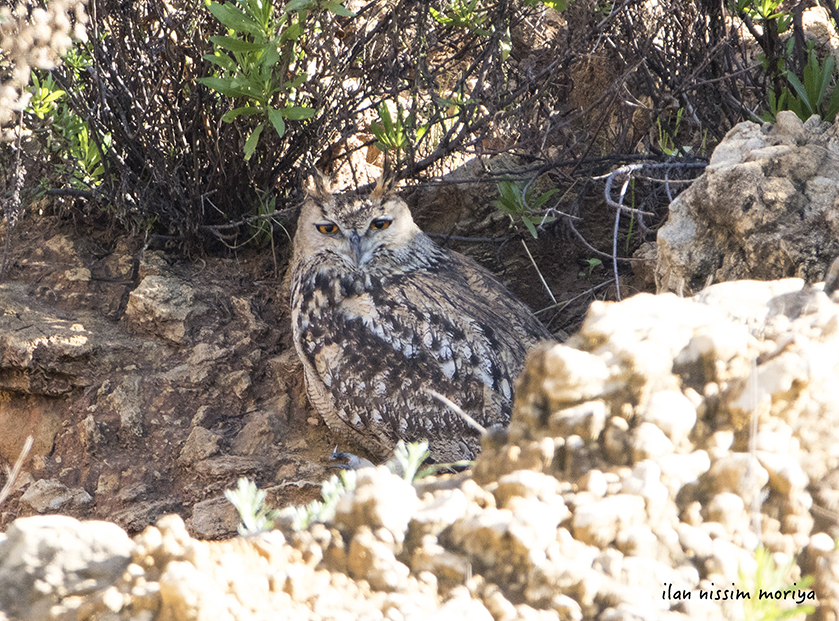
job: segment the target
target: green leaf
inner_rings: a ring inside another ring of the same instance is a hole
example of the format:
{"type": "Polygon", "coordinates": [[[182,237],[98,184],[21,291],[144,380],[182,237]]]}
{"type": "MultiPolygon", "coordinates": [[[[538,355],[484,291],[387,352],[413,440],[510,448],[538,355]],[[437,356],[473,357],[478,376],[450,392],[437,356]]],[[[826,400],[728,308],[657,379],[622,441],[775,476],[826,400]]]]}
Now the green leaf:
{"type": "Polygon", "coordinates": [[[263,113],[263,109],[251,106],[242,106],[229,111],[222,116],[222,121],[229,123],[240,116],[251,116],[263,113]]]}
{"type": "Polygon", "coordinates": [[[316,109],[300,106],[296,106],[292,107],[286,107],[282,112],[283,117],[292,120],[302,120],[310,118],[316,113],[316,109]]]}
{"type": "Polygon", "coordinates": [[[393,125],[392,118],[388,109],[387,105],[383,102],[379,107],[378,111],[385,133],[385,134],[389,136],[393,134],[393,125]]]}
{"type": "Polygon", "coordinates": [[[286,28],[283,32],[281,36],[281,42],[292,40],[296,40],[302,35],[303,31],[301,24],[299,22],[295,21],[286,28]]]}
{"type": "Polygon", "coordinates": [[[788,81],[797,94],[801,104],[803,104],[809,112],[808,117],[813,114],[813,111],[809,101],[809,97],[806,88],[796,76],[790,72],[787,72],[786,76],[788,81]]]}
{"type": "Polygon", "coordinates": [[[538,234],[534,224],[529,217],[522,217],[522,221],[534,239],[538,239],[538,234]]]}
{"type": "Polygon", "coordinates": [[[559,190],[555,188],[540,195],[533,204],[533,209],[538,209],[542,207],[552,196],[559,192],[559,190]]]}
{"type": "Polygon", "coordinates": [[[283,116],[283,110],[272,109],[268,111],[268,117],[280,137],[284,136],[285,130],[285,122],[283,116]]]}
{"type": "Polygon", "coordinates": [[[314,6],[314,0],[290,0],[283,9],[285,13],[289,13],[296,12],[304,10],[308,10],[314,6]]]}
{"type": "Polygon", "coordinates": [[[205,78],[197,78],[196,81],[224,95],[233,96],[228,94],[232,89],[232,80],[228,78],[207,77],[205,78]]]}
{"type": "Polygon", "coordinates": [[[325,0],[322,4],[323,7],[327,9],[334,14],[345,17],[354,17],[355,13],[343,6],[337,2],[330,0],[325,0]]]}
{"type": "Polygon", "coordinates": [[[225,36],[211,36],[210,39],[213,43],[230,51],[246,53],[260,51],[265,47],[265,43],[256,43],[247,41],[233,37],[225,36]]]}
{"type": "Polygon", "coordinates": [[[272,67],[279,62],[280,57],[276,45],[271,45],[265,47],[265,53],[261,61],[263,69],[268,69],[272,67]]]}
{"type": "Polygon", "coordinates": [[[370,126],[370,130],[374,135],[382,147],[387,151],[386,138],[385,132],[383,128],[377,122],[372,122],[370,126]]]}
{"type": "Polygon", "coordinates": [[[543,4],[549,8],[553,9],[560,12],[565,11],[567,7],[567,0],[542,0],[543,4]]]}
{"type": "Polygon", "coordinates": [[[830,98],[827,109],[824,116],[824,121],[833,123],[839,111],[839,86],[835,86],[830,98]]]}
{"type": "Polygon", "coordinates": [[[249,160],[253,154],[265,125],[264,123],[260,123],[248,137],[244,146],[244,150],[245,160],[249,160]]]}
{"type": "Polygon", "coordinates": [[[286,89],[291,90],[298,88],[308,79],[308,75],[305,73],[301,73],[292,80],[285,83],[284,86],[286,89]]]}
{"type": "Polygon", "coordinates": [[[236,70],[237,66],[233,60],[226,54],[219,52],[215,54],[207,54],[203,56],[204,59],[228,71],[234,72],[236,70]]]}
{"type": "Polygon", "coordinates": [[[47,103],[51,103],[55,101],[65,95],[65,90],[57,90],[50,93],[45,97],[41,99],[41,102],[45,104],[47,103]]]}
{"type": "Polygon", "coordinates": [[[260,25],[253,19],[234,7],[231,3],[220,4],[216,2],[211,2],[208,9],[222,24],[235,31],[240,32],[245,32],[257,36],[263,35],[263,31],[260,25]]]}

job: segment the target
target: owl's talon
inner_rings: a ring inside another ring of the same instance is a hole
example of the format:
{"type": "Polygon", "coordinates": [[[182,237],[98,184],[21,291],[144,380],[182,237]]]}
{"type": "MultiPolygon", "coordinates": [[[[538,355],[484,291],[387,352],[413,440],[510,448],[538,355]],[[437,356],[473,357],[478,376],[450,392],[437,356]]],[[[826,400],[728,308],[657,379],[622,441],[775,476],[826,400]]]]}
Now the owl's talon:
{"type": "Polygon", "coordinates": [[[356,470],[368,467],[374,467],[374,464],[368,460],[351,453],[345,452],[338,452],[336,447],[330,455],[329,459],[334,461],[341,460],[346,460],[346,463],[342,464],[332,464],[328,467],[347,470],[356,470]]]}

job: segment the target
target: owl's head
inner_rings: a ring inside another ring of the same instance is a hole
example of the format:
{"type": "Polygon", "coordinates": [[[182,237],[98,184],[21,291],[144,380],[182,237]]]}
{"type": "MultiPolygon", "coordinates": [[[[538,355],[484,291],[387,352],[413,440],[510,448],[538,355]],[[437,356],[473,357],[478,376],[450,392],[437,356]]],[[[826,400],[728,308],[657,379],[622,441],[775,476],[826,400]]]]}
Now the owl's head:
{"type": "Polygon", "coordinates": [[[316,174],[306,188],[307,198],[301,210],[294,244],[299,256],[324,255],[344,261],[349,268],[362,269],[375,260],[405,248],[420,231],[414,222],[406,203],[392,193],[388,184],[380,179],[373,191],[368,194],[353,192],[333,194],[327,181],[316,174]]]}

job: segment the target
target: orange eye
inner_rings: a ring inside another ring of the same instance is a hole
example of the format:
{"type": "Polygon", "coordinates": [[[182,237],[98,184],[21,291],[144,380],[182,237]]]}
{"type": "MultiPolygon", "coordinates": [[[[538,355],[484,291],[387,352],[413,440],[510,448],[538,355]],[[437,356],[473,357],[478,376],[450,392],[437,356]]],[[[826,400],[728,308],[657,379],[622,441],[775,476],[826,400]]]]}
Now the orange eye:
{"type": "Polygon", "coordinates": [[[333,223],[320,223],[315,225],[317,230],[322,234],[327,235],[331,235],[337,232],[338,226],[333,223]]]}
{"type": "Polygon", "coordinates": [[[392,218],[379,218],[373,220],[370,225],[370,228],[376,230],[382,230],[388,228],[392,222],[392,218]]]}

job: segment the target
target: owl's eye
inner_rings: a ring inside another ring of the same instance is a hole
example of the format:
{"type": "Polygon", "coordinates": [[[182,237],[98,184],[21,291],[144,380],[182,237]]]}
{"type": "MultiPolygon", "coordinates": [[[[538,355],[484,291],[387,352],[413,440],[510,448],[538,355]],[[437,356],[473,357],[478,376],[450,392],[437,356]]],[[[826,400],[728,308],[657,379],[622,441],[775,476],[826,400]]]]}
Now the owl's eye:
{"type": "Polygon", "coordinates": [[[392,222],[392,218],[379,218],[373,220],[370,225],[370,228],[374,230],[382,230],[388,228],[392,222]]]}
{"type": "Polygon", "coordinates": [[[322,234],[327,235],[332,235],[338,231],[338,226],[333,223],[319,223],[315,225],[317,230],[322,234]]]}

